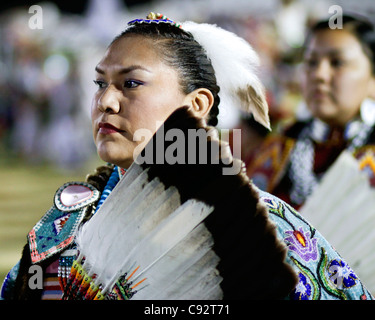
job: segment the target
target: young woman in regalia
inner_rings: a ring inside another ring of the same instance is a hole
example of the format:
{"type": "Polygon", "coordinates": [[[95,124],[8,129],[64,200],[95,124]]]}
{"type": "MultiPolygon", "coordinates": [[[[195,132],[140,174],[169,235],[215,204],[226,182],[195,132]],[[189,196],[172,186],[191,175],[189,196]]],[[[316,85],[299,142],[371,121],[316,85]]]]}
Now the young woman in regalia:
{"type": "MultiPolygon", "coordinates": [[[[344,150],[349,150],[358,160],[363,162],[363,167],[375,168],[374,148],[375,140],[374,126],[375,122],[374,112],[375,108],[375,66],[374,62],[375,48],[375,30],[371,23],[360,17],[344,15],[342,28],[331,29],[329,20],[320,21],[311,27],[305,42],[302,67],[302,91],[308,116],[305,115],[285,131],[282,136],[269,135],[255,159],[248,164],[248,174],[259,187],[277,196],[298,209],[304,204],[324,175],[344,150]]],[[[368,170],[370,183],[375,185],[375,170],[368,170]]]]}
{"type": "Polygon", "coordinates": [[[374,62],[375,50],[375,31],[373,25],[363,17],[344,15],[342,19],[342,27],[331,29],[329,20],[319,21],[310,28],[305,43],[302,67],[302,92],[307,113],[280,135],[270,134],[257,152],[253,160],[247,163],[248,175],[257,186],[285,201],[296,209],[323,234],[326,238],[347,260],[352,265],[370,290],[375,290],[373,242],[375,213],[375,133],[374,129],[375,121],[375,66],[374,62]]]}

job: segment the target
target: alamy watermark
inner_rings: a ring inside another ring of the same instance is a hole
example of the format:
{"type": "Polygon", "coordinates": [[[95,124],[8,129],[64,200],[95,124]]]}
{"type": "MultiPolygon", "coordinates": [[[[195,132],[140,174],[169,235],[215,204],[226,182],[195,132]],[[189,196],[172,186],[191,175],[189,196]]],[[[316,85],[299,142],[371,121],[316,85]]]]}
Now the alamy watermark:
{"type": "Polygon", "coordinates": [[[332,29],[342,29],[343,27],[343,10],[341,6],[337,5],[333,5],[329,7],[328,12],[328,13],[332,14],[329,19],[329,28],[332,29]]]}
{"type": "Polygon", "coordinates": [[[32,275],[29,278],[28,285],[31,290],[39,289],[43,289],[43,270],[41,266],[37,265],[33,265],[29,267],[28,273],[32,275]]]}
{"type": "Polygon", "coordinates": [[[31,7],[30,5],[28,12],[33,15],[31,16],[30,17],[28,23],[29,28],[34,30],[35,29],[43,29],[43,10],[41,6],[37,5],[32,5],[31,7]]]}
{"type": "MultiPolygon", "coordinates": [[[[31,7],[30,5],[28,12],[33,15],[31,16],[30,17],[28,23],[29,28],[32,29],[43,29],[43,10],[41,6],[39,5],[32,5],[31,7]]],[[[339,5],[331,5],[328,10],[328,13],[333,15],[329,18],[329,27],[332,29],[342,29],[343,27],[343,10],[341,6],[339,5]]]]}
{"type": "MultiPolygon", "coordinates": [[[[133,141],[142,141],[135,149],[133,153],[133,160],[139,164],[167,164],[171,165],[178,164],[219,164],[223,165],[222,171],[223,175],[234,175],[239,173],[240,169],[232,160],[234,158],[241,159],[241,129],[222,129],[219,131],[215,129],[206,130],[202,128],[198,129],[188,129],[187,134],[179,128],[168,129],[165,133],[163,125],[154,133],[148,129],[138,129],[134,134],[133,141]],[[231,153],[228,152],[229,144],[231,145],[231,153]],[[219,144],[218,135],[220,135],[221,142],[219,144]],[[232,137],[232,143],[229,142],[232,137]]],[[[161,123],[159,122],[155,125],[158,127],[161,123]]]]}

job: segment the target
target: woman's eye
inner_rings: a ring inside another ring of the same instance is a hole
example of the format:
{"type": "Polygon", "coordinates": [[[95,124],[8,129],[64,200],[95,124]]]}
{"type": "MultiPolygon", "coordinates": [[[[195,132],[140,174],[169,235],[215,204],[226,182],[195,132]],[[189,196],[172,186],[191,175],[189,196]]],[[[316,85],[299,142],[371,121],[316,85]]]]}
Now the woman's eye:
{"type": "Polygon", "coordinates": [[[317,59],[311,58],[310,59],[306,59],[305,61],[305,65],[308,67],[313,68],[311,67],[316,67],[318,63],[317,59]]]}
{"type": "Polygon", "coordinates": [[[98,80],[93,80],[96,85],[100,88],[104,88],[105,84],[104,81],[98,80]]]}
{"type": "Polygon", "coordinates": [[[335,58],[331,60],[331,65],[334,67],[340,67],[344,65],[345,63],[345,61],[343,59],[335,58]]]}
{"type": "Polygon", "coordinates": [[[133,80],[127,80],[126,82],[125,80],[124,87],[127,88],[135,88],[142,84],[141,82],[133,80]]]}

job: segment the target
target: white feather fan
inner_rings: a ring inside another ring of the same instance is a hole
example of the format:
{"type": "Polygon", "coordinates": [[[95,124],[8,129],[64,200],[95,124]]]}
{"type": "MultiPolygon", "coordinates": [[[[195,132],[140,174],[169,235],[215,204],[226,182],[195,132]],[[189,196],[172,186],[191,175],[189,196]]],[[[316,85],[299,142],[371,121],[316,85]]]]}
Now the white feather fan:
{"type": "MultiPolygon", "coordinates": [[[[157,291],[167,285],[170,292],[177,291],[174,287],[178,286],[181,293],[181,282],[190,287],[189,274],[184,274],[187,269],[194,265],[201,266],[201,260],[210,250],[213,241],[204,226],[196,227],[213,209],[202,202],[191,200],[180,206],[180,201],[177,189],[173,187],[166,189],[162,183],[156,178],[148,183],[147,171],[141,171],[139,164],[133,163],[126,175],[115,188],[94,217],[82,227],[77,237],[77,244],[81,255],[85,257],[84,265],[90,276],[96,274],[96,281],[103,286],[102,292],[105,293],[113,287],[117,279],[124,273],[130,274],[136,267],[140,266],[131,278],[132,282],[136,283],[147,277],[148,286],[133,298],[144,298],[159,299],[170,295],[165,291],[157,291]],[[95,248],[95,254],[91,254],[93,248],[95,248]],[[152,268],[157,268],[157,272],[152,268]]],[[[196,298],[203,299],[202,292],[196,292],[196,298]]],[[[207,269],[207,273],[215,273],[215,269],[207,269]]],[[[211,253],[210,259],[218,259],[211,253]]],[[[219,297],[219,291],[211,293],[219,297]]],[[[202,271],[203,278],[208,276],[202,271]]]]}
{"type": "Polygon", "coordinates": [[[375,291],[375,251],[374,247],[375,239],[375,191],[370,185],[369,179],[366,173],[360,170],[358,162],[349,151],[344,151],[323,177],[322,180],[300,210],[300,213],[334,246],[336,250],[342,254],[348,264],[355,270],[357,274],[368,289],[373,292],[375,291]]]}

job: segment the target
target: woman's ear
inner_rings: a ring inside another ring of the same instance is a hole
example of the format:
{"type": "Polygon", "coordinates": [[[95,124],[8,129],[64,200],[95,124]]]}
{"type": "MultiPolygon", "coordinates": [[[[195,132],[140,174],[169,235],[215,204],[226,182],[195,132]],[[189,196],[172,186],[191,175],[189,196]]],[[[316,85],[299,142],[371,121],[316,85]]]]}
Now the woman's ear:
{"type": "Polygon", "coordinates": [[[203,88],[199,88],[188,94],[185,99],[185,105],[189,105],[191,110],[193,111],[196,116],[202,118],[206,118],[208,115],[214,102],[214,98],[213,95],[209,89],[203,88]]]}

